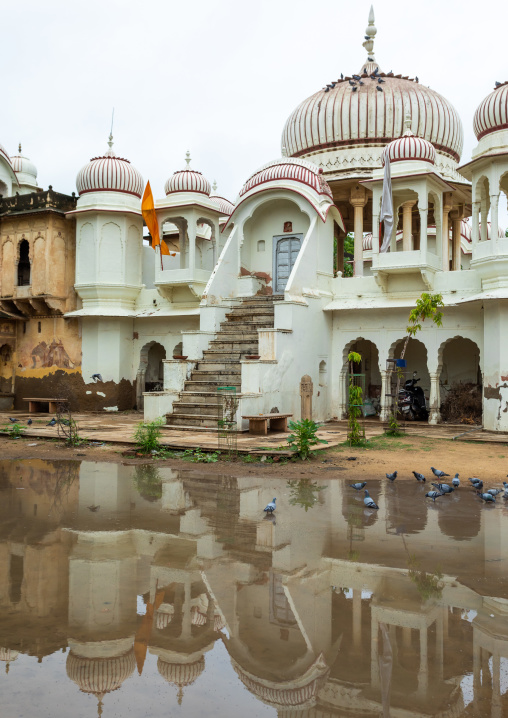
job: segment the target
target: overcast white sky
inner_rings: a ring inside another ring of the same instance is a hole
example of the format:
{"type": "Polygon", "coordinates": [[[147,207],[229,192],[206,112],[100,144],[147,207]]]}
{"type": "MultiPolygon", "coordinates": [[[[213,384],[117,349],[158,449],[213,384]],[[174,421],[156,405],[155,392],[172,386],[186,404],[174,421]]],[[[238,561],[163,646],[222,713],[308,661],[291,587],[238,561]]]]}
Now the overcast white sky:
{"type": "MultiPolygon", "coordinates": [[[[115,109],[115,152],[130,159],[152,185],[155,197],[162,197],[164,180],[184,165],[185,150],[190,149],[194,167],[219,184],[219,193],[233,200],[248,175],[262,164],[280,156],[280,137],[286,118],[300,101],[340,75],[359,71],[366,55],[362,43],[371,2],[336,0],[259,0],[249,3],[230,0],[88,0],[79,3],[67,0],[2,2],[2,115],[0,125],[0,142],[13,155],[19,141],[39,169],[39,185],[67,193],[75,190],[75,176],[83,164],[106,149],[113,105],[115,109]]],[[[495,80],[508,80],[506,57],[507,0],[428,0],[424,3],[399,0],[376,0],[376,56],[382,70],[407,74],[441,93],[456,106],[464,124],[465,142],[462,162],[468,161],[475,142],[472,126],[474,109],[493,88],[495,80]]]]}

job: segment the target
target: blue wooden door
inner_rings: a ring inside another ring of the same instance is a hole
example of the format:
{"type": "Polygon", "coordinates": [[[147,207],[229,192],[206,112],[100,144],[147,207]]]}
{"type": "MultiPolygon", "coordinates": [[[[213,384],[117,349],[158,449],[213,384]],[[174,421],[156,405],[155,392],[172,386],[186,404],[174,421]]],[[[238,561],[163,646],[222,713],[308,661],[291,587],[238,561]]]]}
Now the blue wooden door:
{"type": "Polygon", "coordinates": [[[301,243],[301,237],[290,235],[291,236],[274,237],[275,246],[274,267],[275,286],[273,290],[277,293],[283,293],[286,286],[300,249],[301,243]]]}

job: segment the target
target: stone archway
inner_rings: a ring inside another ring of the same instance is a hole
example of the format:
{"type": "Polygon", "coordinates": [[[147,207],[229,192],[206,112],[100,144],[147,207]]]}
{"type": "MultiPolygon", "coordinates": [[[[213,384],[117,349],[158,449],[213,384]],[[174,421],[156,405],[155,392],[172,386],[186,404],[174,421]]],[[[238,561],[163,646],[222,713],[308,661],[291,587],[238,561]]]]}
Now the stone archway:
{"type": "Polygon", "coordinates": [[[440,407],[443,411],[443,418],[453,423],[459,421],[470,423],[481,422],[483,414],[482,409],[482,390],[483,380],[480,365],[480,350],[477,344],[471,339],[458,335],[443,342],[438,350],[439,394],[440,407]],[[459,417],[456,413],[463,407],[464,417],[459,417]]]}
{"type": "MultiPolygon", "coordinates": [[[[428,367],[428,353],[426,345],[418,339],[411,337],[408,342],[407,348],[404,357],[406,361],[406,368],[402,370],[404,376],[401,380],[401,387],[403,387],[405,380],[412,378],[414,371],[419,379],[418,385],[423,389],[429,413],[429,423],[437,423],[438,402],[437,397],[432,396],[436,388],[432,383],[432,379],[428,367]]],[[[406,338],[401,338],[392,343],[389,352],[389,358],[396,358],[400,357],[406,338]]],[[[392,381],[396,380],[395,374],[392,381]]]]}
{"type": "Polygon", "coordinates": [[[380,412],[382,400],[382,378],[379,366],[379,352],[376,344],[372,341],[363,337],[359,337],[347,343],[343,350],[341,379],[344,400],[343,403],[342,416],[346,416],[348,401],[349,372],[348,359],[349,352],[354,351],[360,354],[362,358],[361,364],[358,368],[358,373],[363,375],[364,402],[368,399],[378,414],[380,412]]]}
{"type": "Polygon", "coordinates": [[[140,352],[140,362],[136,377],[136,404],[138,410],[142,410],[144,406],[143,392],[150,391],[162,390],[163,386],[163,361],[166,357],[166,350],[163,345],[155,341],[151,341],[143,346],[140,352]]]}

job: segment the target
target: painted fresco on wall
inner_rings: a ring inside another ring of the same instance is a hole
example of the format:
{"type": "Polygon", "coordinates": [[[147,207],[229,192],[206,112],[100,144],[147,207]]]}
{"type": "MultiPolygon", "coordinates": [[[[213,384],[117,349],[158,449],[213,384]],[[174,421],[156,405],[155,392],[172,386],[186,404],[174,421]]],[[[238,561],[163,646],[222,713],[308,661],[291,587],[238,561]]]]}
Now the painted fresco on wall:
{"type": "Polygon", "coordinates": [[[73,362],[66,350],[61,340],[54,340],[48,345],[44,340],[35,346],[31,353],[32,365],[31,369],[56,367],[61,368],[74,368],[79,365],[73,362]]]}

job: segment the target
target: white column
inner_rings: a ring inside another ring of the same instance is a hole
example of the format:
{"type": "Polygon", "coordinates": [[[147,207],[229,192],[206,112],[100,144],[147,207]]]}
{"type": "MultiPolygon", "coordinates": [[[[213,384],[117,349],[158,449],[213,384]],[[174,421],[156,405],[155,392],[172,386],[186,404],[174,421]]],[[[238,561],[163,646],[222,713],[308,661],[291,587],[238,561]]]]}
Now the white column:
{"type": "Polygon", "coordinates": [[[339,411],[338,418],[339,420],[345,418],[347,410],[347,406],[348,402],[347,397],[347,374],[345,371],[341,371],[339,375],[339,411]]]}
{"type": "Polygon", "coordinates": [[[488,232],[488,228],[487,223],[489,207],[487,197],[483,197],[481,201],[481,241],[487,241],[488,232]]]}
{"type": "Polygon", "coordinates": [[[420,665],[418,677],[418,689],[420,693],[425,694],[428,689],[428,653],[427,628],[426,626],[420,629],[420,665]]]}
{"type": "Polygon", "coordinates": [[[371,686],[374,688],[379,687],[379,670],[378,661],[379,639],[379,627],[377,619],[372,616],[371,621],[371,686]]]}
{"type": "Polygon", "coordinates": [[[441,419],[439,409],[440,405],[439,372],[430,372],[430,382],[431,380],[429,403],[429,423],[434,425],[439,423],[441,419]]]}
{"type": "Polygon", "coordinates": [[[492,697],[491,718],[502,718],[501,690],[500,689],[500,657],[498,652],[495,649],[493,655],[492,678],[492,697]]]}
{"type": "Polygon", "coordinates": [[[390,388],[388,384],[389,376],[388,372],[385,370],[381,370],[381,398],[380,402],[381,406],[380,419],[382,421],[388,421],[390,413],[391,407],[391,397],[386,396],[388,389],[390,388]]]}
{"type": "Polygon", "coordinates": [[[427,260],[427,235],[428,213],[428,207],[419,207],[420,221],[420,249],[422,261],[422,264],[426,264],[427,260]]]}
{"type": "Polygon", "coordinates": [[[454,218],[452,225],[452,271],[461,271],[461,218],[454,218]]]}
{"type": "Polygon", "coordinates": [[[402,246],[403,251],[410,251],[413,249],[412,242],[412,209],[416,202],[412,200],[406,202],[402,204],[403,214],[403,240],[402,238],[403,248],[402,246]]]}
{"type": "Polygon", "coordinates": [[[364,205],[355,203],[354,205],[354,276],[363,276],[363,211],[364,205]]]}
{"type": "Polygon", "coordinates": [[[373,214],[372,219],[372,233],[373,237],[372,244],[372,254],[379,254],[379,242],[380,238],[379,229],[379,214],[373,214]]]}
{"type": "Polygon", "coordinates": [[[355,649],[359,650],[361,647],[362,619],[362,594],[361,589],[353,589],[353,644],[355,649]]]}
{"type": "Polygon", "coordinates": [[[443,615],[439,615],[436,621],[436,654],[437,672],[440,682],[443,678],[444,660],[444,652],[443,629],[443,615]]]}
{"type": "Polygon", "coordinates": [[[450,267],[449,258],[449,213],[452,209],[452,205],[447,193],[445,193],[444,198],[443,212],[442,233],[441,232],[442,240],[442,271],[449,271],[450,267]]]}
{"type": "Polygon", "coordinates": [[[498,242],[498,230],[499,226],[498,217],[499,194],[490,195],[491,205],[491,240],[494,247],[498,242]]]}
{"type": "Polygon", "coordinates": [[[399,213],[400,205],[396,205],[394,208],[394,224],[390,241],[390,252],[397,252],[397,239],[396,239],[399,217],[399,213]]]}
{"type": "Polygon", "coordinates": [[[472,242],[473,248],[479,241],[479,221],[480,207],[481,203],[478,201],[472,203],[472,221],[471,232],[472,242]]]}
{"type": "Polygon", "coordinates": [[[191,275],[194,271],[196,266],[196,242],[197,226],[194,217],[189,223],[188,227],[189,247],[189,268],[191,271],[191,275]]]}

